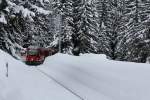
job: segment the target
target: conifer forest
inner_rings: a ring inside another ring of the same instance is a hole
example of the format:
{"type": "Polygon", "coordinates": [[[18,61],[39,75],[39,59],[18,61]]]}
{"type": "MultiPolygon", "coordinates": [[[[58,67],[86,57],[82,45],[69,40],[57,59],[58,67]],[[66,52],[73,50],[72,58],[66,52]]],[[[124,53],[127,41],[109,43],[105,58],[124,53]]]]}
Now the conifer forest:
{"type": "Polygon", "coordinates": [[[14,51],[22,48],[26,48],[31,45],[37,45],[44,48],[51,47],[55,48],[56,50],[66,54],[77,56],[81,54],[89,53],[100,54],[106,54],[108,59],[116,60],[121,61],[125,61],[145,63],[150,56],[150,0],[0,0],[0,49],[10,54],[15,57],[14,51]]]}

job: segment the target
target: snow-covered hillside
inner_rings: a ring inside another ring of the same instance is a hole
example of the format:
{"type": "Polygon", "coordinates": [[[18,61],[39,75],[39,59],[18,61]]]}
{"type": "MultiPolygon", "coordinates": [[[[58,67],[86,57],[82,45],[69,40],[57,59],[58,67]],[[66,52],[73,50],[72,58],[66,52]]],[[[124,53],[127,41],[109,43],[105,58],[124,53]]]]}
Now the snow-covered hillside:
{"type": "Polygon", "coordinates": [[[7,54],[1,51],[0,52],[0,100],[80,100],[72,94],[68,92],[68,91],[61,87],[53,81],[39,72],[35,67],[30,67],[25,65],[24,63],[17,61],[7,54]],[[8,62],[9,66],[9,74],[7,79],[6,75],[6,62],[8,62]]]}
{"type": "Polygon", "coordinates": [[[44,64],[36,67],[32,66],[28,66],[21,62],[17,61],[7,54],[1,51],[0,52],[0,100],[81,100],[82,97],[85,100],[150,100],[150,68],[149,64],[132,63],[113,61],[106,59],[106,55],[100,55],[88,54],[82,55],[78,57],[62,54],[57,54],[53,56],[49,57],[45,60],[44,64]],[[6,61],[9,65],[9,78],[6,77],[6,61]],[[63,85],[64,87],[60,86],[63,85]],[[74,95],[79,95],[77,96],[74,95]]]}
{"type": "Polygon", "coordinates": [[[70,89],[82,97],[86,100],[150,100],[150,65],[148,64],[132,63],[122,62],[107,60],[105,56],[103,55],[97,55],[89,54],[83,55],[80,57],[69,56],[69,55],[58,54],[56,55],[48,58],[45,62],[40,68],[42,70],[51,76],[56,79],[70,89]]]}

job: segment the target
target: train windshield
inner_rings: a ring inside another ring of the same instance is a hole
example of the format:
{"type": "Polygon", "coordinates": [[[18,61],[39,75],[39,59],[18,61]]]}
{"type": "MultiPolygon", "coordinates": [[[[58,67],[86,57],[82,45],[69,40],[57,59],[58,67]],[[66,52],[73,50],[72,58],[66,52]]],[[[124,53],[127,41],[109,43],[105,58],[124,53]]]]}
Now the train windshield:
{"type": "Polygon", "coordinates": [[[29,55],[38,55],[38,50],[28,50],[27,53],[29,55]]]}

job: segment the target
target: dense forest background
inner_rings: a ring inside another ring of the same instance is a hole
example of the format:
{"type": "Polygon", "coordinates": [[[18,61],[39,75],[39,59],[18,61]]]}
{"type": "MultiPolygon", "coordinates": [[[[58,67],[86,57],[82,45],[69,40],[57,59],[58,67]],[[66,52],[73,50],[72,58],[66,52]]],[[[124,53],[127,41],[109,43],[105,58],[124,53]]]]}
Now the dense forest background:
{"type": "Polygon", "coordinates": [[[40,47],[53,47],[58,49],[59,40],[61,36],[61,52],[78,56],[79,54],[84,53],[106,54],[109,59],[125,61],[140,62],[145,63],[147,58],[150,57],[150,0],[0,0],[0,49],[4,50],[14,56],[14,51],[18,49],[25,48],[31,45],[37,45],[40,47]]]}

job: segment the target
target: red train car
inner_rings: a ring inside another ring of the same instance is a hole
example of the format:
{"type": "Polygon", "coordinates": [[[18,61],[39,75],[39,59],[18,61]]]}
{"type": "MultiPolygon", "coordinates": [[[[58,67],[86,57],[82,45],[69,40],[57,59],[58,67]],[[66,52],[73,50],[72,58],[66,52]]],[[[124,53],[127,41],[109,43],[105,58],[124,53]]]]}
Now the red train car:
{"type": "Polygon", "coordinates": [[[45,59],[45,55],[43,50],[40,48],[32,49],[34,48],[27,48],[26,51],[26,59],[25,60],[26,64],[42,64],[43,63],[45,59]]]}
{"type": "Polygon", "coordinates": [[[44,62],[44,61],[46,57],[53,55],[57,52],[54,48],[49,48],[51,47],[47,48],[43,48],[33,47],[28,47],[30,48],[26,48],[25,53],[25,57],[22,57],[26,59],[24,59],[26,63],[26,64],[33,65],[38,64],[36,65],[41,64],[44,62]]]}

